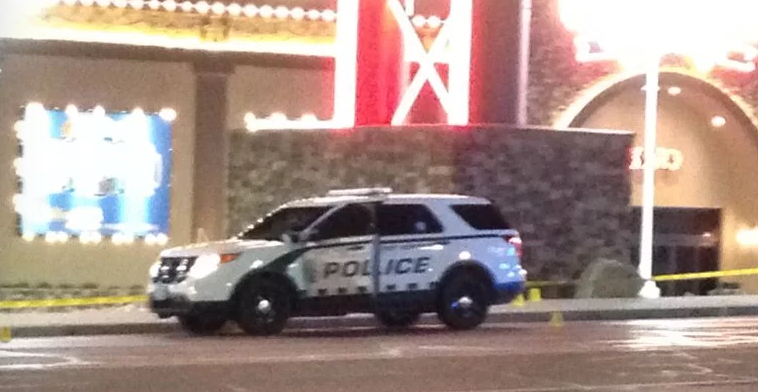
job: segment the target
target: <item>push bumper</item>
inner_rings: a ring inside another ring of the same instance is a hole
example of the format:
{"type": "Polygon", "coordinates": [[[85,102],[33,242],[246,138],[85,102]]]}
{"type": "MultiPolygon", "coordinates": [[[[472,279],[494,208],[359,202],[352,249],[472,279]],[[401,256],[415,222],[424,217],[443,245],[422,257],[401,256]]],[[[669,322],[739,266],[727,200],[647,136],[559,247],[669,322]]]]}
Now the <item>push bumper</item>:
{"type": "Polygon", "coordinates": [[[163,299],[150,298],[149,303],[151,311],[156,314],[161,318],[168,318],[174,316],[180,316],[197,314],[210,315],[216,315],[228,317],[230,309],[226,302],[191,302],[185,297],[179,296],[163,299]]]}
{"type": "Polygon", "coordinates": [[[165,285],[156,285],[150,287],[148,294],[150,310],[161,318],[168,318],[174,316],[181,316],[195,314],[217,314],[226,316],[230,310],[227,301],[192,301],[184,290],[171,289],[165,285]]]}

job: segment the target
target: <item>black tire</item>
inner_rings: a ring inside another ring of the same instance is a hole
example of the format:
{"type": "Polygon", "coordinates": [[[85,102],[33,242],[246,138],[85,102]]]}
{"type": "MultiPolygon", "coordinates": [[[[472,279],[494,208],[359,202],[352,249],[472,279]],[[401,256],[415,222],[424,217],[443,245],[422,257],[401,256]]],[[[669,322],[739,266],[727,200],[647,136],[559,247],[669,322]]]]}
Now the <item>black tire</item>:
{"type": "Polygon", "coordinates": [[[437,310],[438,317],[450,328],[458,330],[472,330],[484,322],[487,316],[490,304],[487,284],[482,278],[470,273],[462,273],[444,282],[438,299],[437,310]]]}
{"type": "Polygon", "coordinates": [[[181,327],[187,332],[193,335],[206,336],[215,334],[225,325],[226,321],[225,319],[217,316],[211,316],[200,314],[193,314],[189,315],[181,316],[178,317],[181,327]]]}
{"type": "Polygon", "coordinates": [[[415,311],[385,310],[375,312],[375,316],[380,323],[386,327],[391,328],[406,328],[416,323],[420,317],[420,313],[415,311]]]}
{"type": "Polygon", "coordinates": [[[239,325],[248,335],[257,336],[266,336],[278,334],[284,329],[291,312],[292,298],[289,290],[276,282],[265,279],[257,279],[250,282],[243,290],[239,302],[238,317],[237,321],[239,325]]]}

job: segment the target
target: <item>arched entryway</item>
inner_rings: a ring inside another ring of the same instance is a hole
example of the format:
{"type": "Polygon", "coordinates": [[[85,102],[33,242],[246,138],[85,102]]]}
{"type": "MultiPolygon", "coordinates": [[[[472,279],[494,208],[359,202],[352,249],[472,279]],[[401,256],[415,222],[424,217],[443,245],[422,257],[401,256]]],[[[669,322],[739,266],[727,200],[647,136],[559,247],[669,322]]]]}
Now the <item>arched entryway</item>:
{"type": "MultiPolygon", "coordinates": [[[[654,273],[692,272],[705,270],[746,268],[758,266],[758,250],[737,240],[740,232],[758,225],[758,130],[752,120],[728,95],[708,82],[691,76],[673,72],[662,72],[661,77],[658,129],[658,142],[661,166],[656,175],[656,230],[654,259],[654,273]]],[[[645,77],[641,74],[621,81],[604,90],[581,108],[571,121],[570,127],[629,130],[636,133],[635,142],[636,150],[632,152],[632,187],[631,204],[638,207],[641,203],[642,173],[640,169],[644,130],[645,77]]],[[[664,293],[679,295],[685,292],[704,293],[713,288],[715,281],[663,285],[664,293]]],[[[758,292],[758,281],[752,278],[728,279],[740,283],[746,291],[758,292]]],[[[633,230],[638,229],[637,220],[630,225],[633,230]]]]}

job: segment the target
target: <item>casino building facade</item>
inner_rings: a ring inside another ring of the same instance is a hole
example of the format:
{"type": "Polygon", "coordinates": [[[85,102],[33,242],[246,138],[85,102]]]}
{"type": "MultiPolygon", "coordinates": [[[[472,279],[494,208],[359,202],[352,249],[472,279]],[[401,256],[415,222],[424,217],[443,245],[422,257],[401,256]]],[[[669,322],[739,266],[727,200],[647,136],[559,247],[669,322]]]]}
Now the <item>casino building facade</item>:
{"type": "MultiPolygon", "coordinates": [[[[350,100],[350,82],[357,79],[350,37],[362,37],[343,2],[335,0],[272,0],[271,4],[158,0],[28,1],[1,17],[0,125],[6,130],[0,149],[0,193],[7,202],[0,210],[0,284],[26,282],[128,284],[144,283],[146,270],[162,246],[224,237],[240,229],[229,225],[225,177],[228,134],[269,129],[327,129],[353,126],[362,101],[350,100]]],[[[549,127],[628,130],[636,133],[635,146],[629,153],[632,192],[629,230],[638,231],[644,128],[644,70],[628,59],[639,57],[621,35],[664,34],[623,23],[624,18],[596,1],[593,15],[603,15],[604,24],[582,19],[588,11],[570,0],[498,1],[503,33],[496,36],[476,35],[467,43],[451,37],[467,36],[460,10],[449,18],[446,2],[390,0],[408,15],[406,28],[400,30],[404,46],[401,87],[406,90],[419,83],[416,100],[405,104],[405,116],[384,116],[395,124],[446,123],[461,125],[474,120],[459,110],[469,97],[488,91],[493,101],[514,100],[506,121],[549,127]],[[466,75],[466,85],[456,84],[462,72],[460,52],[484,53],[490,47],[510,60],[500,67],[488,65],[488,89],[475,87],[477,75],[466,75]],[[519,23],[519,15],[530,17],[529,30],[519,23]],[[528,31],[529,46],[520,39],[528,31]],[[447,24],[463,30],[446,31],[447,24]],[[442,35],[446,45],[436,45],[442,35]]],[[[758,32],[744,16],[758,14],[732,9],[709,15],[714,29],[738,26],[728,40],[710,41],[707,35],[697,36],[702,46],[672,40],[660,64],[654,267],[655,274],[758,267],[758,75],[755,70],[758,32]]],[[[714,282],[686,282],[662,285],[664,293],[705,292],[714,282]]],[[[734,278],[746,291],[758,291],[755,277],[734,278]]],[[[673,22],[670,27],[688,31],[692,22],[673,22]]],[[[479,17],[476,6],[463,16],[479,17]]]]}

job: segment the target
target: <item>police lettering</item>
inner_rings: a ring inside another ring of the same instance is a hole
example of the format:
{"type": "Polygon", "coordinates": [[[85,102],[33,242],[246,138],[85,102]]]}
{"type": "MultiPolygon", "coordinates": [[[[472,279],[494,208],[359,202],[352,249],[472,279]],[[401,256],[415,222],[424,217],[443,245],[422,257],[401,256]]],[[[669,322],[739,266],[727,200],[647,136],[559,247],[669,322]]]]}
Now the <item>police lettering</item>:
{"type": "MultiPolygon", "coordinates": [[[[423,274],[429,270],[429,266],[430,258],[426,257],[414,258],[406,258],[397,260],[393,259],[388,260],[384,266],[384,268],[379,271],[381,275],[403,275],[411,273],[416,274],[423,274]]],[[[360,261],[350,261],[342,263],[334,262],[327,262],[324,267],[323,278],[326,279],[336,275],[347,278],[354,277],[358,275],[367,276],[371,276],[373,271],[369,260],[360,261]]]]}

